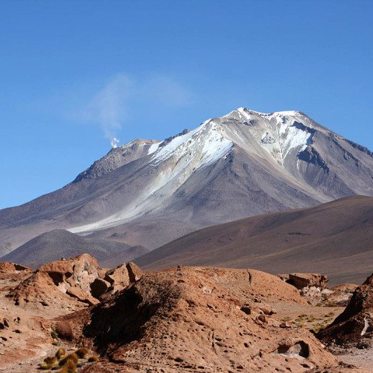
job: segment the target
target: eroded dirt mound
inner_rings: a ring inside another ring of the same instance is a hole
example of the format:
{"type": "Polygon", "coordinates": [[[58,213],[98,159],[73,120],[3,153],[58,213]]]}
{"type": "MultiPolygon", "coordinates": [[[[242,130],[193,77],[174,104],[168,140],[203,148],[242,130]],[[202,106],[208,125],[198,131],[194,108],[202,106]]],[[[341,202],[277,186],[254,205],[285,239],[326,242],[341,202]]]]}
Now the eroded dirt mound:
{"type": "Polygon", "coordinates": [[[301,328],[289,327],[276,318],[276,309],[273,305],[275,300],[287,303],[289,307],[306,303],[297,290],[274,276],[257,271],[245,270],[232,270],[209,268],[186,268],[155,273],[148,273],[140,280],[108,301],[65,318],[77,335],[82,335],[75,340],[94,348],[106,359],[97,366],[91,366],[87,372],[108,371],[115,365],[124,371],[155,372],[176,372],[180,371],[207,372],[253,372],[258,371],[305,372],[318,367],[324,368],[338,365],[336,360],[311,333],[301,328]]]}
{"type": "Polygon", "coordinates": [[[361,286],[357,287],[353,294],[351,299],[346,308],[333,322],[331,325],[319,332],[318,337],[326,343],[347,346],[355,346],[368,347],[373,345],[373,275],[371,275],[361,286]]]}

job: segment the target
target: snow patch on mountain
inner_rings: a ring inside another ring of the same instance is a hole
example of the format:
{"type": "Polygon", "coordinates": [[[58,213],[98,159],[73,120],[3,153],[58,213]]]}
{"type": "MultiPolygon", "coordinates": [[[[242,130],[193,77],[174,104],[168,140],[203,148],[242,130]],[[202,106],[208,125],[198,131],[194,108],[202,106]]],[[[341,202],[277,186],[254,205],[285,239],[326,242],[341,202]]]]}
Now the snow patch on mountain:
{"type": "Polygon", "coordinates": [[[153,164],[158,164],[172,157],[178,160],[185,159],[189,162],[198,160],[195,168],[204,167],[215,162],[226,155],[230,150],[233,145],[233,142],[226,138],[220,125],[219,125],[210,118],[194,130],[178,136],[173,139],[163,147],[161,143],[158,148],[154,153],[152,160],[153,164]]]}
{"type": "Polygon", "coordinates": [[[303,151],[307,146],[310,142],[312,134],[306,131],[299,129],[294,126],[288,127],[286,136],[283,142],[282,140],[283,158],[285,159],[288,154],[292,149],[297,149],[298,147],[298,152],[303,151]]]}
{"type": "Polygon", "coordinates": [[[188,145],[188,142],[193,135],[197,131],[195,130],[182,135],[177,136],[171,140],[171,141],[164,145],[164,142],[161,143],[158,149],[155,153],[152,159],[153,163],[158,164],[176,154],[181,155],[186,149],[188,145]]]}
{"type": "MultiPolygon", "coordinates": [[[[296,148],[299,152],[305,149],[312,139],[312,132],[306,128],[312,128],[311,123],[304,124],[305,120],[301,113],[294,111],[281,111],[283,112],[269,113],[262,113],[254,112],[258,115],[269,122],[270,131],[265,130],[261,138],[261,146],[272,155],[279,163],[283,164],[290,151],[296,148]],[[304,127],[296,125],[296,122],[302,123],[304,127]]],[[[239,112],[245,113],[246,116],[249,115],[247,111],[243,109],[239,112]]],[[[249,113],[254,113],[253,111],[249,111],[249,113]]]]}
{"type": "Polygon", "coordinates": [[[205,125],[205,132],[202,150],[201,165],[200,167],[204,167],[208,165],[212,164],[222,158],[228,154],[233,145],[233,142],[224,137],[220,126],[213,122],[210,122],[209,125],[205,125]]]}
{"type": "Polygon", "coordinates": [[[155,142],[157,143],[153,143],[149,148],[148,151],[148,155],[150,155],[154,153],[158,150],[161,143],[162,142],[155,142]]]}

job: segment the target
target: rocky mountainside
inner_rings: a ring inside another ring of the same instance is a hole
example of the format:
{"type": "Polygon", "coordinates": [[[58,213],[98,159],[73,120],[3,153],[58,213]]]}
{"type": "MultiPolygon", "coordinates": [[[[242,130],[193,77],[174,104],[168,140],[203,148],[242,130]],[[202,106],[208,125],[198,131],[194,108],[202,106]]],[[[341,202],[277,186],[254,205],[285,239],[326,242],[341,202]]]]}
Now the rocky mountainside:
{"type": "Polygon", "coordinates": [[[372,272],[373,254],[373,197],[354,196],[334,201],[311,208],[258,216],[206,228],[189,234],[165,245],[137,259],[137,263],[145,268],[159,269],[179,265],[208,265],[241,268],[247,266],[275,273],[285,273],[297,271],[327,273],[332,282],[351,282],[360,283],[372,272]]]}
{"type": "Polygon", "coordinates": [[[0,210],[0,254],[5,255],[39,234],[61,228],[96,239],[114,240],[132,246],[142,245],[150,250],[199,228],[259,214],[315,205],[341,197],[357,194],[373,195],[373,155],[369,150],[346,139],[317,124],[303,113],[291,111],[266,114],[240,108],[222,117],[208,120],[192,131],[185,131],[161,142],[144,140],[138,140],[112,150],[65,187],[21,206],[0,210]]]}

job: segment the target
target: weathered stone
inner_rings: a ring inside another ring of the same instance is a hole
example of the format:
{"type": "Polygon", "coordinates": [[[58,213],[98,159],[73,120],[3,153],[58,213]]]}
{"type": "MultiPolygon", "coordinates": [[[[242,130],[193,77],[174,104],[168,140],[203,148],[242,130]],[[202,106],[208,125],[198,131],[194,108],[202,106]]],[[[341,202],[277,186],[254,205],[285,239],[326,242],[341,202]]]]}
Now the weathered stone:
{"type": "Polygon", "coordinates": [[[251,307],[248,305],[244,305],[240,308],[241,310],[241,311],[248,315],[252,314],[251,313],[251,307]]]}
{"type": "Polygon", "coordinates": [[[43,265],[37,270],[24,280],[15,288],[9,291],[8,296],[14,299],[15,304],[22,305],[22,304],[49,306],[53,307],[54,304],[60,303],[66,306],[74,306],[76,303],[75,299],[91,305],[99,302],[91,294],[91,284],[98,276],[98,272],[99,266],[97,260],[88,254],[84,254],[65,260],[59,260],[43,265]]]}
{"type": "Polygon", "coordinates": [[[131,283],[135,282],[140,280],[143,275],[143,271],[134,263],[133,262],[129,262],[126,267],[127,267],[129,278],[131,283]]]}
{"type": "Polygon", "coordinates": [[[97,299],[92,296],[91,294],[86,292],[82,289],[76,286],[74,287],[70,287],[65,293],[77,299],[82,302],[86,303],[90,305],[96,304],[98,303],[97,299]]]}
{"type": "Polygon", "coordinates": [[[299,289],[304,289],[302,288],[314,286],[319,288],[323,288],[327,285],[328,279],[326,275],[319,274],[315,273],[291,273],[293,274],[289,274],[289,278],[287,282],[292,285],[299,289]]]}
{"type": "Polygon", "coordinates": [[[57,287],[61,283],[65,282],[71,286],[77,285],[85,291],[90,293],[90,283],[94,281],[98,276],[98,271],[99,265],[96,259],[88,254],[83,254],[68,260],[59,260],[43,265],[39,269],[39,271],[48,273],[57,287]]]}
{"type": "Polygon", "coordinates": [[[304,358],[308,358],[310,354],[310,348],[309,344],[302,340],[296,341],[284,340],[286,341],[282,341],[278,348],[278,353],[292,356],[296,356],[296,355],[300,356],[304,358]]]}
{"type": "Polygon", "coordinates": [[[71,341],[74,337],[73,331],[71,326],[69,322],[64,320],[65,321],[58,321],[54,326],[54,330],[58,337],[65,340],[71,341]]]}
{"type": "Polygon", "coordinates": [[[109,282],[111,285],[111,289],[114,293],[115,292],[122,290],[128,287],[130,283],[130,279],[128,271],[126,264],[123,264],[113,269],[108,271],[105,276],[105,280],[109,282]]]}

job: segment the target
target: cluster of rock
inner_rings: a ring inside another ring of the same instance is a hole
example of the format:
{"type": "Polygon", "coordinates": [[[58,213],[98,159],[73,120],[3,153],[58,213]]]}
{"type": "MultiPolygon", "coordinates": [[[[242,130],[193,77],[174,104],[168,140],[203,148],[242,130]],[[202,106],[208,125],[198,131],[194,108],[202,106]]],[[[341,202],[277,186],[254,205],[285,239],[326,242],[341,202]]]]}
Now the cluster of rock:
{"type": "Polygon", "coordinates": [[[328,278],[325,274],[311,273],[291,273],[289,274],[280,274],[279,276],[282,280],[298,289],[300,293],[309,303],[313,305],[336,306],[346,306],[351,298],[353,292],[358,285],[346,284],[330,288],[328,286],[328,278]]]}
{"type": "Polygon", "coordinates": [[[140,280],[143,274],[141,270],[137,265],[132,262],[128,262],[130,263],[120,265],[113,269],[109,270],[104,273],[102,277],[97,277],[90,285],[90,289],[93,296],[97,299],[102,300],[109,297],[117,292],[122,290],[126,288],[131,284],[136,282],[140,280]]]}
{"type": "Polygon", "coordinates": [[[180,371],[207,372],[262,372],[283,371],[283,366],[294,372],[307,372],[318,367],[323,368],[338,365],[337,361],[308,330],[283,325],[276,317],[276,310],[270,305],[280,301],[293,306],[307,304],[295,288],[281,281],[278,277],[254,270],[232,270],[217,268],[179,268],[179,269],[145,274],[142,279],[116,296],[83,311],[61,318],[66,322],[85,345],[105,352],[108,359],[97,364],[90,372],[99,372],[114,371],[120,363],[130,372],[148,372],[150,367],[155,372],[176,372],[180,371]]]}
{"type": "MultiPolygon", "coordinates": [[[[72,356],[78,347],[98,352],[102,356],[90,364],[79,367],[80,359],[76,365],[77,371],[88,373],[121,371],[136,372],[167,372],[189,371],[198,372],[339,372],[366,372],[342,365],[324,346],[332,344],[369,346],[373,336],[373,274],[358,288],[351,285],[338,286],[331,290],[327,288],[328,279],[325,275],[300,273],[277,276],[254,270],[192,267],[181,267],[165,271],[144,273],[133,263],[125,263],[113,269],[103,269],[91,255],[84,254],[74,258],[58,260],[44,265],[35,271],[9,263],[0,264],[0,298],[0,345],[0,367],[12,367],[20,361],[26,362],[18,371],[27,371],[27,359],[45,356],[44,363],[53,357],[54,343],[67,347],[67,356],[72,356]],[[314,306],[315,299],[325,301],[349,292],[354,292],[346,310],[316,336],[307,327],[297,324],[295,317],[306,310],[320,308],[314,306]]],[[[63,369],[63,365],[53,360],[53,368],[63,369]]]]}
{"type": "Polygon", "coordinates": [[[37,270],[33,272],[17,286],[9,291],[7,296],[14,300],[15,304],[26,306],[39,306],[46,307],[51,306],[76,308],[85,304],[91,305],[99,303],[101,297],[113,295],[115,293],[124,289],[134,282],[139,280],[142,275],[141,270],[133,263],[123,264],[111,270],[106,270],[100,267],[96,259],[88,254],[83,254],[77,257],[69,259],[63,259],[43,265],[37,270]]]}
{"type": "Polygon", "coordinates": [[[279,275],[281,279],[297,288],[304,297],[312,304],[319,304],[329,306],[346,306],[345,310],[329,325],[325,328],[318,332],[317,336],[325,343],[332,346],[337,346],[366,348],[373,347],[373,274],[367,278],[365,282],[360,286],[352,284],[345,284],[336,286],[331,289],[326,288],[328,281],[327,276],[313,273],[294,273],[296,274],[279,275]]]}

